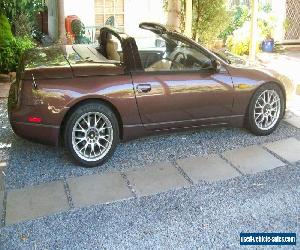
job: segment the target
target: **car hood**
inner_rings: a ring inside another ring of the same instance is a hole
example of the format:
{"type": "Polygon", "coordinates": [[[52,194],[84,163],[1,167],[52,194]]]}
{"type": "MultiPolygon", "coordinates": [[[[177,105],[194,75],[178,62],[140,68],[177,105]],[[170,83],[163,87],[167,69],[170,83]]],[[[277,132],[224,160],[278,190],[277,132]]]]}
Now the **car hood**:
{"type": "Polygon", "coordinates": [[[245,74],[252,78],[259,80],[266,81],[278,81],[278,73],[274,70],[270,69],[263,65],[258,63],[256,64],[249,64],[251,63],[243,65],[241,64],[231,64],[230,66],[230,70],[235,76],[239,71],[239,74],[245,74]]]}

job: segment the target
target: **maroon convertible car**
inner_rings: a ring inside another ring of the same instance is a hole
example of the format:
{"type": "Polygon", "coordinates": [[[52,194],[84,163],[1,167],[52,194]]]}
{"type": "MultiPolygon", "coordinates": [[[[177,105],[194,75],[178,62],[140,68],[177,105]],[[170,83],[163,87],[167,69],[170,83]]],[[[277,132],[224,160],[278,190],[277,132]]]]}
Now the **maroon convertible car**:
{"type": "Polygon", "coordinates": [[[22,137],[38,142],[55,145],[62,141],[76,160],[84,166],[92,167],[101,165],[111,156],[119,140],[126,140],[136,137],[166,131],[172,131],[210,126],[230,126],[240,127],[245,126],[256,135],[268,135],[276,129],[285,112],[285,89],[282,83],[274,78],[270,72],[230,63],[226,57],[212,52],[191,40],[156,23],[141,23],[140,27],[148,39],[138,40],[114,29],[106,27],[102,28],[98,40],[100,46],[84,45],[62,46],[36,49],[28,54],[24,60],[24,66],[11,88],[8,103],[10,122],[15,133],[22,137]]]}

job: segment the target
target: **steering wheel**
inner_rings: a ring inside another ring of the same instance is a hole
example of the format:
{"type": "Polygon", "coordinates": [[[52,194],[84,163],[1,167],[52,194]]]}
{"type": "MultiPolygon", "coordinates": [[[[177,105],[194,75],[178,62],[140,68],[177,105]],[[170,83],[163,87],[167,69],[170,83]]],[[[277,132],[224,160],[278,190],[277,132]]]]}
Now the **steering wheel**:
{"type": "Polygon", "coordinates": [[[173,61],[179,63],[181,63],[182,59],[184,61],[188,60],[187,59],[186,55],[182,52],[178,52],[174,57],[173,61]]]}
{"type": "Polygon", "coordinates": [[[173,61],[172,59],[171,69],[184,69],[185,66],[183,62],[182,64],[182,60],[184,62],[187,60],[186,55],[182,52],[178,52],[174,57],[173,61]]]}

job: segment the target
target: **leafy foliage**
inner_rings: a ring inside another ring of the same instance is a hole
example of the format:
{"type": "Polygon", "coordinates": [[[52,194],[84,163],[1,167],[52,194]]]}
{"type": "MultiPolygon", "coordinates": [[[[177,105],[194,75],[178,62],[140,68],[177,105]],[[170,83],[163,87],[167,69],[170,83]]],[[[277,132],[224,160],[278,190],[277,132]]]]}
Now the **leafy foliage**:
{"type": "MultiPolygon", "coordinates": [[[[250,39],[250,23],[246,9],[241,16],[237,12],[235,17],[239,17],[239,22],[236,22],[237,26],[241,25],[241,26],[234,31],[228,37],[226,41],[226,45],[229,50],[233,53],[240,55],[249,55],[250,39]],[[242,26],[241,24],[244,22],[242,26]]],[[[272,6],[268,3],[267,4],[259,6],[258,27],[258,37],[257,52],[259,49],[260,43],[265,40],[273,39],[274,36],[274,32],[276,24],[276,18],[271,14],[272,10],[272,6]]]]}
{"type": "Polygon", "coordinates": [[[235,8],[231,13],[233,16],[233,18],[230,23],[225,30],[221,33],[220,38],[222,38],[225,42],[229,35],[232,35],[234,31],[243,26],[243,25],[246,21],[250,20],[250,16],[249,9],[247,6],[239,6],[235,8]]]}
{"type": "Polygon", "coordinates": [[[34,43],[32,41],[29,37],[25,37],[21,38],[18,37],[6,42],[4,46],[0,46],[0,72],[5,73],[16,71],[17,71],[20,62],[22,57],[27,50],[34,47],[34,43]]]}
{"type": "MultiPolygon", "coordinates": [[[[193,39],[201,42],[207,45],[212,44],[226,28],[229,24],[231,20],[230,13],[226,9],[225,4],[227,0],[193,0],[193,20],[192,25],[193,35],[193,39]]],[[[179,0],[181,3],[181,8],[179,18],[181,19],[181,23],[180,28],[183,33],[185,26],[186,4],[186,0],[179,0]]],[[[168,7],[168,0],[165,0],[164,4],[164,8],[167,9],[168,7]]]]}
{"type": "Polygon", "coordinates": [[[0,0],[0,13],[8,17],[9,20],[12,25],[12,29],[14,34],[19,36],[30,35],[36,28],[36,14],[45,8],[43,0],[0,0]]]}
{"type": "MultiPolygon", "coordinates": [[[[246,21],[242,27],[238,29],[233,32],[233,35],[228,36],[226,43],[226,47],[233,53],[239,55],[249,55],[250,43],[250,28],[251,26],[250,21],[246,21]]],[[[257,52],[259,49],[259,43],[257,46],[257,52]]]]}
{"type": "Polygon", "coordinates": [[[77,19],[72,21],[71,26],[72,30],[75,35],[75,43],[78,44],[86,44],[90,43],[90,40],[86,37],[84,36],[85,32],[85,27],[81,20],[77,19]]]}
{"type": "Polygon", "coordinates": [[[8,20],[6,16],[2,14],[0,14],[0,46],[7,40],[11,40],[13,37],[12,30],[11,32],[11,27],[8,20]]]}
{"type": "Polygon", "coordinates": [[[209,44],[216,40],[220,34],[227,27],[231,20],[229,12],[226,9],[225,0],[193,0],[193,38],[205,44],[209,44]]]}
{"type": "Polygon", "coordinates": [[[27,49],[31,48],[35,45],[28,36],[15,38],[12,34],[10,25],[7,18],[2,14],[0,14],[0,29],[1,33],[0,40],[0,72],[5,73],[13,71],[16,71],[20,61],[24,53],[27,49]]]}

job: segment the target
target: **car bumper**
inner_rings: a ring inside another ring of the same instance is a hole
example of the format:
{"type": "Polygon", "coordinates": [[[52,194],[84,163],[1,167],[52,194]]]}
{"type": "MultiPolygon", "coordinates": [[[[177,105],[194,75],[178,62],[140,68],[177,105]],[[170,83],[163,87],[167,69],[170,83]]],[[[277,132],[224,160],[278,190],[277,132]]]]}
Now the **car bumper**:
{"type": "Polygon", "coordinates": [[[23,138],[36,142],[44,144],[57,146],[59,142],[60,131],[60,127],[56,126],[41,124],[30,123],[26,122],[26,118],[37,108],[30,106],[24,105],[20,105],[20,99],[16,96],[16,92],[15,86],[12,85],[10,91],[8,99],[8,114],[10,123],[13,130],[17,135],[23,138]]]}
{"type": "Polygon", "coordinates": [[[58,140],[60,132],[60,128],[58,127],[39,124],[24,123],[22,122],[10,121],[13,131],[19,136],[25,139],[36,142],[49,145],[57,146],[58,144],[58,140]]]}

